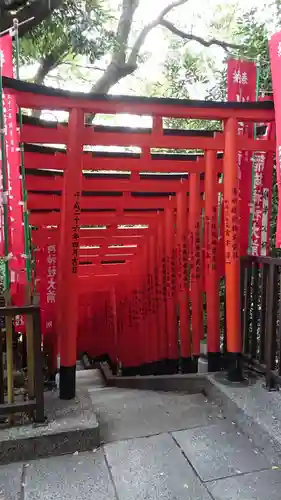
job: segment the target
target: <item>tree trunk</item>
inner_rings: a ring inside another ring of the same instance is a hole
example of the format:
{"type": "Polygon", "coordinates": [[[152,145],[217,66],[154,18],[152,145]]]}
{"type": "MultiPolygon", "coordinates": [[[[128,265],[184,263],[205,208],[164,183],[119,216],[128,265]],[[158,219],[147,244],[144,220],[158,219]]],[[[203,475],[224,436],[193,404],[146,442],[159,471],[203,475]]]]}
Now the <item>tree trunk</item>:
{"type": "Polygon", "coordinates": [[[108,67],[104,73],[97,81],[93,86],[91,90],[92,93],[100,94],[104,95],[108,93],[111,88],[122,79],[127,76],[133,73],[136,67],[130,67],[126,65],[123,67],[118,66],[113,63],[111,63],[108,67]]]}
{"type": "MultiPolygon", "coordinates": [[[[56,57],[51,53],[45,58],[41,60],[39,68],[33,80],[35,84],[41,85],[43,84],[46,77],[52,69],[56,68],[58,65],[58,61],[56,57]]],[[[40,118],[41,114],[41,110],[32,110],[32,116],[36,118],[40,118]]]]}

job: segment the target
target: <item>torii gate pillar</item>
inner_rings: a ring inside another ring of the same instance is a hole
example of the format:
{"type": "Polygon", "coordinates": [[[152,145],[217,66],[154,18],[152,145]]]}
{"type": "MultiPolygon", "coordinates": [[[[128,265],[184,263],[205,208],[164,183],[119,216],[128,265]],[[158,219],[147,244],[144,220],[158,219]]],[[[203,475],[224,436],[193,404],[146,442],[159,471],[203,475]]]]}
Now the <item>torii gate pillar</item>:
{"type": "Polygon", "coordinates": [[[225,144],[224,167],[224,215],[225,237],[225,267],[226,289],[227,350],[229,358],[229,362],[228,379],[234,381],[239,381],[242,379],[241,362],[242,338],[241,334],[240,279],[240,230],[239,207],[239,186],[237,156],[237,120],[231,116],[225,123],[225,144]]]}
{"type": "Polygon", "coordinates": [[[75,108],[70,111],[68,129],[67,160],[67,165],[64,175],[64,193],[61,217],[60,240],[60,260],[59,265],[63,266],[59,275],[60,301],[59,341],[60,347],[60,399],[71,399],[75,397],[76,383],[77,332],[78,320],[78,280],[79,258],[80,208],[80,201],[82,181],[82,164],[84,115],[83,110],[79,110],[75,108]]]}

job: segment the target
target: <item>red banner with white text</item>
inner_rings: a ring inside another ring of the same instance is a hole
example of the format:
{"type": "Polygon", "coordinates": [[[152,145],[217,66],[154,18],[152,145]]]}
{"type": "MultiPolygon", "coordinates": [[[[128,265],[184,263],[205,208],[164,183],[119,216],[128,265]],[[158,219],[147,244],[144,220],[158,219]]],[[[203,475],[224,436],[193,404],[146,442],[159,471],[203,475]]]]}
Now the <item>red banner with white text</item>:
{"type": "MultiPolygon", "coordinates": [[[[256,63],[238,60],[229,59],[227,71],[227,87],[228,101],[245,102],[252,102],[256,101],[256,63]]],[[[238,164],[238,171],[240,187],[240,209],[241,231],[241,256],[246,255],[248,251],[251,203],[252,181],[252,153],[248,151],[239,151],[237,160],[238,164]]],[[[253,137],[254,129],[252,124],[238,122],[238,135],[245,135],[249,137],[253,137]]]]}
{"type": "Polygon", "coordinates": [[[37,248],[36,257],[36,271],[37,279],[36,279],[38,291],[40,295],[41,317],[41,328],[43,337],[47,335],[55,335],[56,329],[55,319],[56,305],[57,274],[57,245],[50,241],[48,243],[37,248]]]}
{"type": "Polygon", "coordinates": [[[269,42],[269,46],[271,65],[272,79],[275,113],[276,139],[276,172],[277,176],[278,198],[277,228],[276,233],[276,247],[281,249],[281,171],[280,173],[281,165],[281,31],[272,36],[269,42]]]}
{"type": "MultiPolygon", "coordinates": [[[[5,143],[8,189],[8,201],[9,235],[9,264],[11,284],[11,294],[16,305],[20,305],[24,300],[23,286],[26,278],[25,272],[26,262],[25,258],[24,241],[23,206],[22,199],[22,187],[20,165],[19,136],[17,126],[17,108],[15,96],[4,92],[3,97],[3,105],[5,132],[5,143]]],[[[8,34],[0,39],[0,44],[3,76],[14,78],[12,55],[12,37],[8,34]]]]}
{"type": "MultiPolygon", "coordinates": [[[[251,240],[251,255],[258,256],[265,256],[269,254],[270,246],[270,223],[272,200],[273,167],[274,161],[274,156],[272,152],[265,153],[261,151],[253,154],[253,195],[252,200],[253,204],[252,211],[251,240]]],[[[275,126],[271,123],[263,123],[258,126],[266,127],[263,135],[258,136],[258,140],[271,140],[275,135],[275,126]]],[[[260,101],[272,99],[269,97],[265,97],[260,99],[260,101]]]]}

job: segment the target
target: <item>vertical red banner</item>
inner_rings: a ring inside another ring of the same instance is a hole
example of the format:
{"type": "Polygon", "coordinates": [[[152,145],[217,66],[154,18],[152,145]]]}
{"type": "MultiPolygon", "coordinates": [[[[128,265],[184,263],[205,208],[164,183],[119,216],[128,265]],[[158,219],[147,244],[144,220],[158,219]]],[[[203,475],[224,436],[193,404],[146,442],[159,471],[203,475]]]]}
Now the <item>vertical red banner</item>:
{"type": "MultiPolygon", "coordinates": [[[[253,204],[253,210],[251,241],[251,254],[255,256],[264,256],[268,255],[270,247],[270,221],[272,198],[273,166],[274,160],[273,153],[266,153],[261,151],[254,154],[254,161],[253,204]]],[[[266,124],[266,130],[264,135],[259,138],[262,143],[262,140],[272,139],[274,131],[273,128],[273,124],[266,124]]]]}
{"type": "MultiPolygon", "coordinates": [[[[9,252],[10,260],[9,264],[11,280],[11,291],[12,295],[16,301],[23,300],[23,296],[20,299],[18,285],[25,285],[25,265],[24,242],[23,210],[20,165],[19,139],[18,135],[16,118],[17,108],[15,97],[5,92],[3,95],[3,102],[5,133],[5,140],[7,171],[8,187],[8,193],[3,195],[8,197],[9,237],[9,252]]],[[[2,75],[13,79],[12,42],[10,34],[0,38],[0,44],[2,67],[2,75]]]]}
{"type": "MultiPolygon", "coordinates": [[[[5,255],[4,240],[4,203],[7,203],[7,194],[9,193],[4,193],[3,190],[2,164],[2,156],[0,153],[0,164],[1,168],[0,179],[0,192],[1,196],[0,215],[1,219],[0,220],[0,255],[1,257],[5,255]]],[[[1,72],[5,77],[6,63],[6,51],[8,46],[8,42],[10,37],[11,36],[7,35],[4,37],[0,38],[0,56],[1,72]]],[[[1,154],[1,147],[0,152],[1,154]]]]}
{"type": "Polygon", "coordinates": [[[57,276],[57,245],[51,241],[43,245],[38,248],[36,264],[37,268],[37,275],[38,291],[40,295],[41,315],[41,327],[43,336],[50,334],[51,335],[55,335],[56,331],[56,323],[55,319],[56,311],[57,276]]]}
{"type": "Polygon", "coordinates": [[[280,83],[281,67],[281,32],[274,34],[269,42],[270,57],[271,63],[272,80],[274,101],[275,113],[276,137],[276,171],[277,175],[278,197],[277,230],[276,231],[276,247],[281,249],[281,170],[280,172],[281,166],[281,87],[280,83]]]}
{"type": "MultiPolygon", "coordinates": [[[[252,62],[231,59],[228,61],[227,76],[227,85],[228,101],[245,102],[252,102],[256,101],[256,65],[252,62]]],[[[252,181],[252,153],[248,151],[238,151],[238,157],[237,157],[239,176],[240,205],[241,223],[241,256],[246,255],[248,251],[251,205],[252,181]]],[[[238,122],[238,135],[246,135],[253,138],[253,124],[249,124],[242,122],[238,122]]]]}

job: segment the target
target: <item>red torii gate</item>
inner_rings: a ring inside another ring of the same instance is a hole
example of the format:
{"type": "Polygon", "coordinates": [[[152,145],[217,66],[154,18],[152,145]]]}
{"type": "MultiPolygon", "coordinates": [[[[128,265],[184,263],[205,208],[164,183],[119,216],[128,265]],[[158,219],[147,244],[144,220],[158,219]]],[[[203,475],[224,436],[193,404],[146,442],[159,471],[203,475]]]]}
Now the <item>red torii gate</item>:
{"type": "MultiPolygon", "coordinates": [[[[269,122],[274,120],[273,103],[221,103],[140,98],[125,98],[106,96],[90,96],[65,92],[7,79],[4,79],[4,87],[15,93],[18,105],[23,108],[69,110],[68,126],[58,125],[51,130],[24,124],[20,140],[25,143],[50,144],[65,144],[68,151],[58,159],[59,170],[64,171],[61,203],[50,207],[47,203],[45,208],[58,212],[31,212],[30,224],[41,227],[51,225],[60,226],[60,251],[62,268],[59,278],[61,301],[60,343],[61,367],[60,397],[71,398],[75,395],[76,344],[78,313],[78,266],[73,265],[72,242],[74,238],[80,240],[80,225],[120,223],[135,224],[142,220],[156,219],[157,213],[122,212],[127,203],[133,208],[138,208],[134,200],[124,197],[112,206],[118,211],[111,213],[81,211],[81,192],[84,187],[83,169],[106,169],[105,163],[83,152],[83,145],[97,144],[103,146],[134,146],[142,149],[143,167],[155,169],[156,165],[150,153],[153,148],[204,150],[206,154],[205,187],[205,237],[210,249],[207,283],[207,308],[215,307],[209,292],[216,287],[216,269],[212,267],[212,248],[218,252],[213,243],[214,238],[212,217],[217,206],[215,197],[217,193],[214,166],[216,162],[216,151],[224,151],[223,166],[224,181],[223,188],[225,229],[227,236],[225,243],[226,308],[227,312],[227,347],[231,359],[230,376],[234,378],[240,375],[239,364],[241,349],[240,308],[239,189],[236,159],[238,150],[260,151],[261,146],[258,141],[237,135],[237,121],[252,122],[269,122]],[[129,113],[153,116],[153,128],[145,133],[127,131],[121,135],[117,130],[105,132],[95,127],[85,127],[84,118],[85,113],[101,114],[129,113]],[[221,120],[224,125],[224,133],[218,133],[213,137],[183,136],[170,134],[163,130],[162,117],[221,120]],[[61,289],[68,290],[67,296],[63,297],[61,289]]],[[[135,293],[131,302],[127,301],[133,290],[128,279],[119,283],[128,285],[126,291],[120,289],[118,345],[118,356],[126,367],[130,365],[130,360],[134,325],[145,325],[144,339],[134,349],[136,364],[143,360],[147,366],[166,355],[173,362],[178,356],[176,331],[171,326],[174,322],[174,294],[175,288],[179,298],[181,321],[186,313],[186,286],[185,259],[178,259],[179,272],[178,279],[173,280],[174,251],[178,245],[178,255],[184,255],[186,251],[184,220],[188,210],[189,246],[190,258],[194,257],[195,266],[189,270],[191,282],[199,285],[191,287],[191,300],[196,312],[200,306],[200,284],[202,277],[200,273],[200,248],[201,188],[197,165],[192,165],[196,171],[190,175],[188,207],[184,207],[187,200],[180,189],[175,203],[171,200],[165,200],[163,222],[156,227],[157,240],[151,233],[145,244],[143,257],[146,261],[150,278],[156,263],[156,275],[162,261],[163,249],[158,241],[165,241],[166,273],[166,317],[168,341],[167,346],[153,323],[161,319],[155,296],[155,276],[147,284],[146,316],[132,321],[130,310],[135,307],[135,293]],[[177,235],[174,226],[174,209],[177,213],[177,235]],[[143,358],[137,356],[138,347],[144,354],[143,358]],[[150,331],[156,332],[151,340],[147,335],[150,331]]],[[[200,331],[200,315],[192,314],[192,352],[190,348],[190,339],[184,338],[182,344],[182,355],[188,361],[192,355],[199,355],[200,331]]],[[[208,343],[210,358],[216,358],[218,354],[217,336],[209,324],[208,343]]],[[[137,258],[126,269],[134,272],[135,283],[141,283],[143,279],[137,258]]],[[[137,172],[140,168],[139,157],[129,159],[128,170],[137,172]]],[[[262,141],[262,151],[275,151],[275,141],[262,141]]],[[[37,210],[43,197],[29,198],[32,210],[37,210]]],[[[159,209],[154,199],[146,202],[148,208],[159,209]]],[[[107,199],[105,203],[98,202],[100,209],[109,208],[107,199]]],[[[35,168],[27,155],[27,169],[35,168]]],[[[85,209],[89,211],[91,202],[85,200],[85,209]]],[[[117,169],[125,169],[123,159],[117,169]]]]}

